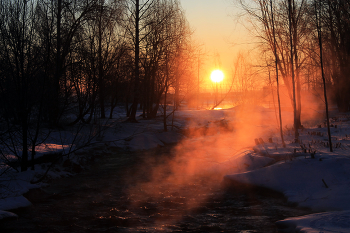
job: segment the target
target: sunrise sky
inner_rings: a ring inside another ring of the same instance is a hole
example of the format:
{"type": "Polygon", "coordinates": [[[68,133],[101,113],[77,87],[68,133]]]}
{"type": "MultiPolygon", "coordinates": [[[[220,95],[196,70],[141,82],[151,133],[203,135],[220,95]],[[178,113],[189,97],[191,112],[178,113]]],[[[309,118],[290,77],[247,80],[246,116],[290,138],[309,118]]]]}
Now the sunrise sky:
{"type": "Polygon", "coordinates": [[[194,37],[199,44],[203,44],[204,49],[207,53],[207,64],[205,65],[208,70],[206,74],[212,69],[220,68],[224,71],[225,75],[229,75],[232,69],[233,61],[238,51],[244,48],[247,39],[245,35],[244,28],[241,24],[237,23],[237,18],[236,16],[240,11],[235,0],[181,0],[182,7],[185,11],[188,20],[191,27],[195,32],[194,37]],[[219,63],[217,61],[221,62],[221,67],[216,67],[215,63],[219,63]]]}

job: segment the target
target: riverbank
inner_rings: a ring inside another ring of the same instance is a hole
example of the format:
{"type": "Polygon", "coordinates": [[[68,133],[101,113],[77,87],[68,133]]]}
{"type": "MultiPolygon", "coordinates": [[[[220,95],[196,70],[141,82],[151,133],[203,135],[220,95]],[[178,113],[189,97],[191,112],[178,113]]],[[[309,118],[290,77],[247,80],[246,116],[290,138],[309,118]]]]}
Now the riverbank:
{"type": "Polygon", "coordinates": [[[292,143],[293,134],[287,135],[288,142],[285,149],[276,143],[263,143],[254,147],[255,151],[265,156],[276,158],[279,162],[267,167],[244,173],[226,175],[225,179],[231,180],[245,184],[255,185],[272,189],[280,192],[284,194],[289,202],[294,203],[300,207],[310,208],[316,214],[284,219],[276,224],[286,232],[350,232],[350,204],[349,200],[350,192],[350,158],[349,154],[350,148],[349,144],[350,140],[350,116],[345,114],[337,114],[331,120],[331,129],[333,152],[330,152],[327,131],[325,124],[321,124],[306,128],[300,132],[300,143],[292,143]]]}
{"type": "Polygon", "coordinates": [[[24,196],[34,205],[14,212],[19,216],[16,220],[0,222],[0,228],[5,232],[19,233],[30,232],[138,232],[239,232],[243,231],[256,232],[277,233],[275,222],[286,217],[305,215],[310,211],[287,205],[284,197],[279,193],[269,190],[262,193],[262,190],[238,189],[236,185],[222,183],[222,177],[216,177],[211,174],[198,173],[184,177],[172,170],[168,165],[177,156],[174,150],[174,146],[166,146],[144,151],[116,151],[112,154],[103,156],[91,169],[85,170],[75,176],[53,180],[49,186],[31,191],[24,196]]]}
{"type": "MultiPolygon", "coordinates": [[[[176,128],[180,128],[187,133],[187,137],[176,131],[162,132],[162,120],[149,120],[139,119],[140,123],[136,124],[127,123],[123,121],[116,122],[115,127],[105,131],[101,141],[96,142],[93,148],[85,148],[93,153],[109,153],[112,148],[122,148],[129,151],[139,151],[164,146],[165,144],[178,142],[171,160],[167,161],[167,167],[158,166],[152,173],[152,178],[157,182],[157,173],[165,169],[176,176],[176,184],[183,184],[188,181],[184,177],[188,178],[196,174],[205,174],[273,189],[283,193],[290,202],[313,209],[314,212],[327,211],[327,215],[309,215],[278,222],[284,228],[289,227],[291,232],[296,229],[301,229],[307,232],[334,230],[333,232],[341,232],[350,228],[347,224],[340,221],[347,218],[347,198],[350,185],[349,176],[349,155],[348,157],[350,128],[348,123],[349,118],[346,114],[332,118],[332,137],[334,141],[334,153],[328,153],[326,130],[322,122],[314,122],[306,126],[304,130],[300,132],[301,144],[292,143],[293,137],[288,116],[284,117],[286,126],[284,130],[287,147],[282,148],[275,124],[271,124],[275,116],[274,110],[259,108],[248,110],[248,114],[241,114],[241,110],[236,109],[211,111],[207,110],[194,110],[178,112],[175,119],[176,128]],[[255,146],[255,139],[261,139],[263,143],[255,146]],[[317,219],[322,219],[321,227],[317,219]],[[331,213],[332,210],[343,211],[331,213]],[[315,158],[311,160],[311,153],[315,158]]],[[[12,172],[7,188],[11,191],[12,196],[0,200],[0,210],[6,210],[31,205],[22,195],[31,188],[46,185],[45,183],[34,185],[29,183],[44,170],[39,165],[35,171],[30,171],[23,173],[12,172]]],[[[51,178],[71,176],[71,172],[57,167],[49,173],[51,178]]],[[[7,213],[13,217],[9,212],[2,212],[4,217],[7,213]]],[[[149,183],[144,187],[153,187],[149,183]]]]}

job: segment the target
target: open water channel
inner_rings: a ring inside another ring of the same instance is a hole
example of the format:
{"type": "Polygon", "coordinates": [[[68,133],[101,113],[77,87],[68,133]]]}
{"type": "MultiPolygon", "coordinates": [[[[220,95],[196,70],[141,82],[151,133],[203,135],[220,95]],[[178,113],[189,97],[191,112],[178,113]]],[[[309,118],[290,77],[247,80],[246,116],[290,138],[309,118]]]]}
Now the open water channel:
{"type": "Polygon", "coordinates": [[[253,188],[240,188],[236,185],[223,182],[222,176],[216,176],[212,174],[196,174],[187,178],[183,177],[181,182],[176,178],[170,178],[173,172],[165,167],[161,170],[162,165],[166,165],[173,158],[172,147],[168,146],[145,152],[127,152],[117,150],[101,158],[88,169],[72,177],[53,180],[48,187],[37,190],[33,190],[26,196],[34,205],[16,211],[20,218],[0,222],[0,232],[136,232],[270,232],[278,232],[274,222],[288,217],[309,214],[308,210],[296,208],[287,204],[282,195],[271,191],[253,188]],[[154,170],[156,168],[156,181],[154,170]]]}

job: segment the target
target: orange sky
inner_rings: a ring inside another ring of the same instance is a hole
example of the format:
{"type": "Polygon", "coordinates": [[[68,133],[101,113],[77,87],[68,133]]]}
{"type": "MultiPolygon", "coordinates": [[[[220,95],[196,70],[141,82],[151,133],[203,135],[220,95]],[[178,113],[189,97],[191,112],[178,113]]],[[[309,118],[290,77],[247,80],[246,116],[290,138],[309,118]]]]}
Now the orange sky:
{"type": "Polygon", "coordinates": [[[199,44],[203,44],[206,52],[207,52],[208,62],[203,69],[204,75],[209,77],[212,69],[217,68],[214,63],[219,60],[221,64],[221,68],[224,72],[226,76],[230,75],[232,69],[232,65],[237,53],[240,49],[244,49],[244,46],[247,41],[247,36],[242,25],[237,23],[235,15],[240,12],[234,0],[180,0],[190,25],[195,32],[194,37],[199,44]]]}

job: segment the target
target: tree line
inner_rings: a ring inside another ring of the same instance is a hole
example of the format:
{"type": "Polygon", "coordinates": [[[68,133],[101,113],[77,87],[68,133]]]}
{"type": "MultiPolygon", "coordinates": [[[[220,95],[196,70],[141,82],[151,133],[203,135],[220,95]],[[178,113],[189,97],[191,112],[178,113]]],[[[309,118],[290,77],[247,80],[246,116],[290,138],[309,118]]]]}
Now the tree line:
{"type": "Polygon", "coordinates": [[[47,128],[56,129],[62,127],[93,123],[97,119],[112,118],[113,109],[118,105],[123,104],[129,121],[136,122],[136,108],[142,108],[144,118],[155,118],[158,110],[163,107],[164,129],[167,130],[167,95],[171,89],[175,97],[174,110],[180,103],[180,97],[190,89],[191,63],[194,51],[191,42],[191,31],[178,0],[5,0],[0,0],[0,88],[1,152],[3,158],[7,158],[8,151],[17,156],[21,164],[21,171],[27,170],[29,153],[35,154],[35,148],[48,137],[47,128]]]}
{"type": "Polygon", "coordinates": [[[252,20],[254,30],[262,43],[261,50],[266,58],[267,68],[274,69],[277,85],[277,94],[280,78],[285,86],[294,111],[294,118],[295,140],[298,141],[298,130],[302,127],[301,114],[302,110],[301,91],[324,90],[325,101],[328,115],[328,99],[335,103],[341,112],[349,111],[350,105],[350,80],[349,76],[350,66],[350,1],[338,0],[255,0],[249,1],[239,0],[240,4],[252,20]],[[328,89],[328,98],[326,93],[328,89]]]}
{"type": "MultiPolygon", "coordinates": [[[[68,126],[80,129],[82,125],[91,125],[99,119],[112,118],[114,109],[122,104],[129,122],[136,122],[137,109],[141,109],[143,118],[155,118],[161,109],[164,122],[164,130],[167,130],[167,119],[179,105],[184,95],[199,97],[199,72],[196,67],[199,52],[191,38],[192,33],[178,0],[0,0],[0,97],[1,157],[6,160],[9,154],[15,155],[20,162],[22,171],[28,169],[30,153],[34,159],[36,148],[47,139],[52,131],[68,126]],[[173,103],[173,108],[167,109],[170,97],[173,103]]],[[[350,53],[350,2],[342,0],[238,0],[253,19],[254,30],[262,41],[260,51],[264,53],[267,70],[274,69],[278,93],[280,80],[285,85],[294,111],[295,140],[298,140],[298,129],[302,127],[301,119],[302,105],[301,90],[325,90],[325,100],[327,100],[326,90],[331,90],[329,98],[336,103],[340,111],[349,111],[350,101],[349,61],[350,53]]],[[[254,75],[241,75],[242,83],[254,83],[254,75]]],[[[282,136],[282,120],[280,116],[280,127],[282,136]]]]}

